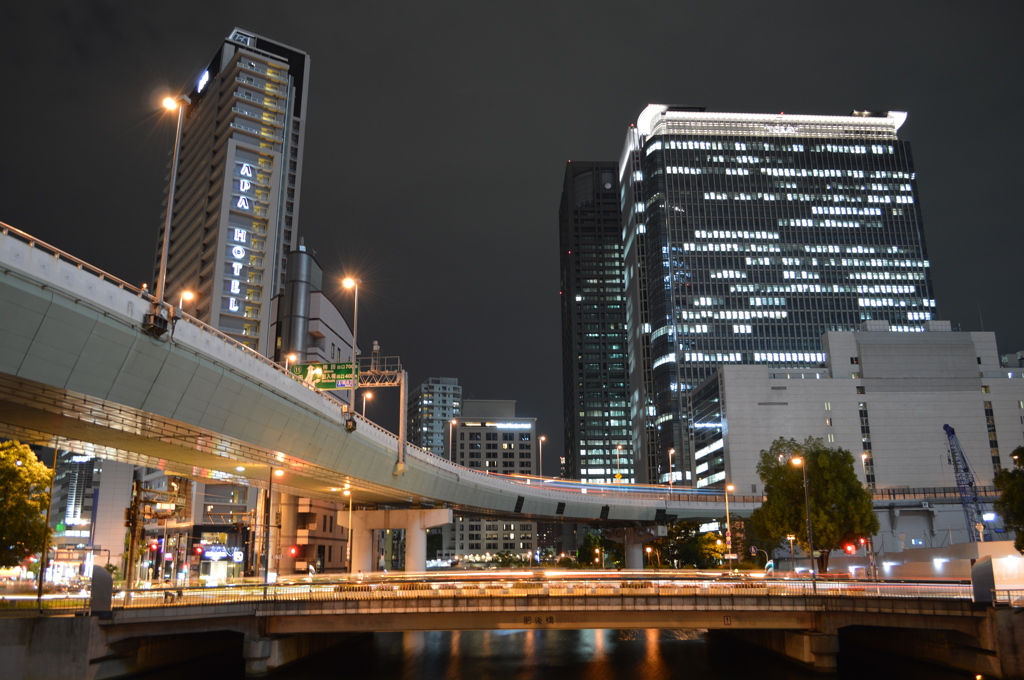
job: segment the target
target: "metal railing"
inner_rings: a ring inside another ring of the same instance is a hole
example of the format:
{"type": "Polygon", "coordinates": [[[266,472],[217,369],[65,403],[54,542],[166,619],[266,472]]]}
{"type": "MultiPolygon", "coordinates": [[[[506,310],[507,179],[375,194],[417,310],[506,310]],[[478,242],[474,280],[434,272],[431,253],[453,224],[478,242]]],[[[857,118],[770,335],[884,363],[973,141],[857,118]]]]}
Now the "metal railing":
{"type": "Polygon", "coordinates": [[[858,581],[817,581],[817,593],[809,580],[770,580],[754,579],[741,581],[627,580],[507,580],[433,583],[424,581],[393,583],[362,583],[357,580],[323,581],[314,579],[305,583],[132,590],[115,595],[113,609],[137,609],[213,605],[280,602],[328,602],[394,600],[439,600],[437,607],[447,606],[441,601],[459,599],[544,597],[549,598],[709,598],[732,597],[779,599],[791,601],[784,606],[797,606],[793,598],[816,598],[814,608],[825,607],[824,601],[837,598],[926,599],[970,601],[973,594],[969,585],[947,584],[898,584],[858,581]]]}

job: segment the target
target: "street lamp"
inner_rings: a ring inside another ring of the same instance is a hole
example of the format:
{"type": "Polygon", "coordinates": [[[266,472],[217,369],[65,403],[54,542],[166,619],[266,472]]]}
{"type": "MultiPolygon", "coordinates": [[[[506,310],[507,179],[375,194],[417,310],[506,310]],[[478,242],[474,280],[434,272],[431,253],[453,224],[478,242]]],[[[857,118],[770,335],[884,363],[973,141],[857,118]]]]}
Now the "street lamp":
{"type": "Polygon", "coordinates": [[[622,445],[616,445],[616,480],[621,481],[620,460],[622,445]]]}
{"type": "Polygon", "coordinates": [[[647,557],[647,565],[649,569],[651,566],[651,557],[652,549],[649,545],[645,549],[647,557]]]}
{"type": "Polygon", "coordinates": [[[354,565],[352,561],[352,546],[354,534],[352,523],[352,516],[354,497],[350,489],[346,488],[343,492],[344,495],[349,497],[348,520],[348,539],[346,547],[347,559],[349,567],[349,574],[354,573],[354,565]]]}
{"type": "Polygon", "coordinates": [[[793,544],[796,536],[792,534],[788,534],[785,539],[789,541],[791,554],[791,568],[794,573],[795,571],[795,559],[794,546],[793,544]]]}
{"type": "Polygon", "coordinates": [[[341,282],[344,288],[353,290],[354,298],[353,309],[352,346],[351,363],[351,374],[350,409],[354,411],[355,397],[355,393],[357,385],[357,372],[356,368],[358,308],[358,289],[360,281],[351,277],[347,277],[341,282]]]}
{"type": "Polygon", "coordinates": [[[675,452],[675,448],[670,448],[668,452],[669,460],[669,478],[670,494],[672,489],[673,483],[673,461],[672,459],[675,452]]]}
{"type": "Polygon", "coordinates": [[[812,589],[815,595],[817,592],[814,559],[814,551],[809,496],[809,492],[807,474],[807,467],[803,458],[796,456],[790,459],[791,464],[801,467],[803,474],[803,481],[805,500],[806,522],[807,533],[811,567],[811,573],[812,589]]]}
{"type": "Polygon", "coordinates": [[[363,392],[363,400],[362,415],[365,420],[366,414],[366,405],[367,399],[372,400],[373,396],[373,392],[363,392]]]}
{"type": "Polygon", "coordinates": [[[449,455],[449,460],[454,462],[454,428],[457,424],[457,419],[450,420],[449,455]]]}
{"type": "Polygon", "coordinates": [[[271,578],[271,571],[272,557],[270,551],[270,533],[272,517],[271,507],[272,503],[273,481],[273,477],[280,477],[284,475],[284,470],[271,468],[271,474],[268,475],[268,483],[264,531],[264,550],[266,558],[265,577],[265,582],[268,586],[272,583],[271,578]]]}
{"type": "Polygon", "coordinates": [[[297,361],[298,357],[296,353],[290,353],[285,356],[285,370],[289,372],[289,366],[297,361]]]}
{"type": "Polygon", "coordinates": [[[543,477],[543,445],[546,440],[546,436],[539,436],[539,453],[538,472],[538,476],[543,477]]]}
{"type": "Polygon", "coordinates": [[[732,568],[732,564],[733,560],[732,556],[731,529],[731,525],[729,507],[729,494],[736,488],[730,484],[726,484],[725,489],[726,528],[725,536],[726,538],[726,548],[728,556],[730,571],[732,568]]]}
{"type": "Polygon", "coordinates": [[[185,95],[174,97],[167,96],[162,102],[164,107],[170,111],[178,110],[178,115],[169,186],[164,228],[161,247],[161,257],[154,302],[153,314],[158,314],[160,307],[164,302],[171,225],[174,203],[177,172],[181,142],[185,104],[191,104],[191,100],[185,95]]]}
{"type": "Polygon", "coordinates": [[[194,294],[190,291],[186,290],[181,293],[179,301],[178,309],[183,312],[183,306],[185,302],[190,302],[195,298],[194,294]]]}

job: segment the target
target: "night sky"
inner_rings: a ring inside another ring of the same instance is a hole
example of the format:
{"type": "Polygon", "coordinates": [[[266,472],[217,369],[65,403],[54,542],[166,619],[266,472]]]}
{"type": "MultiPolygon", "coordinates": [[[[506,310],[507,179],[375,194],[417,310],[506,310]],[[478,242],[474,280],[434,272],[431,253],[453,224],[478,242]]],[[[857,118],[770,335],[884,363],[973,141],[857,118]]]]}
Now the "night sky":
{"type": "MultiPolygon", "coordinates": [[[[310,53],[312,62],[298,231],[330,277],[353,273],[361,277],[359,339],[365,350],[377,338],[386,355],[400,355],[414,385],[431,376],[457,376],[468,398],[516,399],[520,416],[537,416],[539,432],[548,436],[544,469],[553,475],[563,439],[557,213],[566,160],[619,160],[627,128],[648,103],[703,106],[712,111],[846,115],[853,109],[908,111],[900,136],[912,143],[939,315],[964,330],[996,331],[1001,353],[1024,350],[1017,265],[1024,243],[1016,202],[1021,193],[1024,4],[1014,3],[894,2],[544,2],[214,2],[134,3],[94,1],[7,3],[0,21],[0,51],[4,66],[0,174],[0,219],[134,284],[150,280],[175,121],[158,104],[166,93],[188,92],[231,29],[237,26],[310,53]]],[[[390,429],[397,426],[397,389],[367,412],[390,429]]],[[[351,298],[338,296],[347,317],[351,298]]]]}

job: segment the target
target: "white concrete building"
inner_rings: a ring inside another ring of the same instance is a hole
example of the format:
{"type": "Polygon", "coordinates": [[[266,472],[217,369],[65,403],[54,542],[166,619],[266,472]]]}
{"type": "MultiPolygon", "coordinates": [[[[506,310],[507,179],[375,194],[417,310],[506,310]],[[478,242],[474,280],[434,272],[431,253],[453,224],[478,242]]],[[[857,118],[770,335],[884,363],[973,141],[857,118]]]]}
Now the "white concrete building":
{"type": "Polygon", "coordinates": [[[1024,443],[1024,371],[1001,367],[994,334],[950,332],[949,322],[928,321],[925,332],[891,332],[887,321],[870,321],[857,332],[829,332],[822,337],[827,359],[820,369],[787,370],[760,366],[723,366],[691,393],[695,485],[699,487],[734,484],[737,493],[756,494],[764,492],[756,470],[759,453],[779,437],[821,437],[828,445],[850,450],[859,463],[857,472],[875,495],[887,549],[930,547],[968,540],[943,424],[954,427],[981,489],[991,486],[995,470],[1007,463],[1011,451],[1024,443]]]}

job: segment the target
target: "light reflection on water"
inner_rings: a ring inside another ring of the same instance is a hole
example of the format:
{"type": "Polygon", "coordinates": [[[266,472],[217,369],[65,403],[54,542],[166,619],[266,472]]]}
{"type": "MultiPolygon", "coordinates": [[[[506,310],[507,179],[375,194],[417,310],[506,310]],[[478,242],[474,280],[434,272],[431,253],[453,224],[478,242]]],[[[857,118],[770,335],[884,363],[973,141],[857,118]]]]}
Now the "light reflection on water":
{"type": "MultiPolygon", "coordinates": [[[[347,645],[275,672],[272,677],[281,680],[313,678],[324,680],[670,680],[681,678],[688,680],[820,680],[831,676],[821,676],[745,646],[705,640],[698,630],[520,630],[384,633],[358,637],[347,645]]],[[[906,679],[926,675],[932,680],[952,680],[974,676],[924,666],[920,664],[858,653],[851,658],[840,657],[840,679],[870,677],[874,680],[906,679]]]]}

